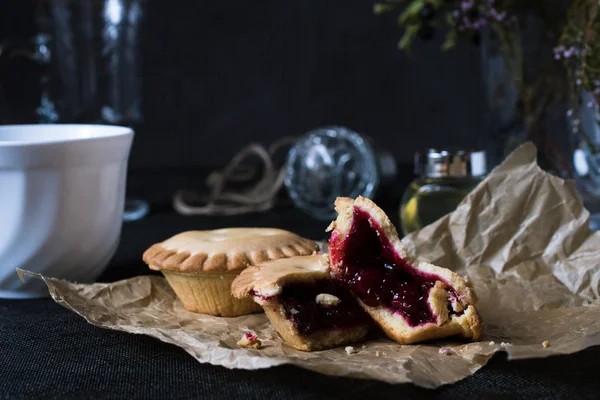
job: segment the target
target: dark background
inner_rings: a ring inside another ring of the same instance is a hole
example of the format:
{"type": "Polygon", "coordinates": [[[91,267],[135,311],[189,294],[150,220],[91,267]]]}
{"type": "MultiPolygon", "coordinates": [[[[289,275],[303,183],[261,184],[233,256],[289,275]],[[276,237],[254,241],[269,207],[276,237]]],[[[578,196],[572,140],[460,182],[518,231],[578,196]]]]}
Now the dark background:
{"type": "MultiPolygon", "coordinates": [[[[441,32],[429,44],[418,43],[411,58],[396,49],[401,33],[396,27],[394,15],[377,17],[372,14],[372,0],[226,0],[146,0],[143,33],[143,122],[138,126],[130,164],[135,179],[129,179],[129,193],[151,201],[153,212],[145,219],[124,225],[121,246],[101,281],[111,281],[149,272],[139,256],[149,245],[186,229],[211,229],[224,226],[279,226],[316,239],[323,236],[323,225],[290,208],[231,219],[226,223],[219,217],[178,217],[167,205],[174,190],[195,180],[194,171],[223,166],[236,152],[250,142],[269,143],[283,136],[297,135],[326,124],[341,124],[373,137],[377,145],[392,152],[402,166],[395,194],[402,191],[409,179],[413,151],[432,146],[482,147],[488,138],[479,49],[467,43],[444,55],[440,50],[441,32]]],[[[0,301],[0,336],[6,339],[0,350],[9,369],[0,367],[0,398],[187,398],[191,397],[282,398],[441,398],[598,398],[598,347],[570,356],[507,362],[504,355],[498,355],[473,377],[430,393],[410,385],[387,385],[379,382],[334,378],[291,367],[254,371],[231,370],[198,363],[180,349],[144,336],[97,329],[75,314],[48,300],[0,301]]],[[[0,56],[0,78],[5,96],[0,96],[0,121],[17,122],[36,106],[39,98],[38,69],[29,62],[7,65],[0,56]]],[[[32,0],[0,0],[0,43],[7,38],[26,39],[37,33],[32,16],[39,3],[32,0]]],[[[397,222],[397,197],[389,202],[390,216],[397,222]]]]}
{"type": "MultiPolygon", "coordinates": [[[[283,136],[298,135],[322,125],[340,124],[373,137],[377,145],[391,151],[401,164],[410,164],[415,150],[432,146],[481,146],[486,140],[485,105],[480,75],[479,48],[467,43],[448,53],[441,53],[442,32],[437,32],[432,42],[417,44],[411,58],[396,48],[401,32],[396,26],[395,15],[374,16],[370,0],[224,1],[146,0],[143,30],[143,123],[136,127],[137,133],[130,164],[133,171],[191,167],[221,167],[241,148],[252,141],[267,144],[283,136]]],[[[0,76],[5,82],[5,101],[0,106],[18,111],[35,105],[36,84],[34,67],[25,65],[10,68],[3,64],[0,68],[0,76]]],[[[38,4],[32,0],[0,0],[0,39],[30,37],[36,30],[32,15],[38,4]]]]}

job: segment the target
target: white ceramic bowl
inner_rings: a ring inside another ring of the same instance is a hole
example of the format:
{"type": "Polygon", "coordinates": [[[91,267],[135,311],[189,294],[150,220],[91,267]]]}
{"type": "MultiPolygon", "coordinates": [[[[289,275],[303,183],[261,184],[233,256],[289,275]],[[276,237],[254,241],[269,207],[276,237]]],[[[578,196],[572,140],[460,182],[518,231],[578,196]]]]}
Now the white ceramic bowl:
{"type": "Polygon", "coordinates": [[[26,279],[25,283],[21,282],[16,272],[16,267],[54,277],[81,282],[92,282],[98,277],[116,250],[120,235],[124,205],[127,163],[133,138],[133,131],[125,127],[98,125],[14,125],[0,126],[0,298],[31,298],[48,296],[44,283],[37,279],[26,279]]]}

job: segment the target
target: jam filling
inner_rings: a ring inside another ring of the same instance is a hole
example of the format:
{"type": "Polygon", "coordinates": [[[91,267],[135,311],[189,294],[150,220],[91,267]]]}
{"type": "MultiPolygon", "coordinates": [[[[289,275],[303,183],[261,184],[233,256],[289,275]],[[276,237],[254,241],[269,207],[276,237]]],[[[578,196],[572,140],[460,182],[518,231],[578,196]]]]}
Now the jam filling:
{"type": "Polygon", "coordinates": [[[279,296],[280,303],[287,317],[302,335],[308,335],[317,331],[341,329],[369,323],[369,317],[358,304],[354,298],[339,282],[331,280],[319,280],[312,283],[305,283],[291,284],[284,287],[282,292],[279,296]],[[330,294],[342,300],[336,305],[317,304],[316,297],[320,294],[330,294]]]}
{"type": "Polygon", "coordinates": [[[389,240],[375,221],[371,220],[368,213],[354,207],[353,216],[353,224],[349,234],[342,240],[334,233],[330,240],[330,250],[332,258],[335,263],[342,262],[341,271],[337,273],[339,279],[365,304],[372,307],[383,306],[395,313],[404,316],[405,320],[412,326],[433,322],[437,322],[437,318],[432,312],[427,301],[430,289],[434,286],[436,281],[441,279],[433,275],[424,274],[418,271],[399,256],[393,248],[389,240]]]}

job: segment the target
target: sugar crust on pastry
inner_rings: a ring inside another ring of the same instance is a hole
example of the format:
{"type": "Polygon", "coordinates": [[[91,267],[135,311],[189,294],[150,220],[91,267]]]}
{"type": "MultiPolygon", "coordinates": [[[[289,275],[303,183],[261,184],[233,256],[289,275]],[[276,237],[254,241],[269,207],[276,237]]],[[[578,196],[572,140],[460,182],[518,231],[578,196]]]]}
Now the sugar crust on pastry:
{"type": "Polygon", "coordinates": [[[231,290],[234,297],[238,298],[242,298],[252,295],[261,298],[269,298],[281,294],[282,288],[287,284],[312,280],[329,278],[329,260],[327,255],[300,256],[264,263],[257,266],[252,266],[243,271],[232,283],[231,290]]]}
{"type": "Polygon", "coordinates": [[[265,261],[302,255],[309,255],[318,250],[318,245],[313,241],[284,230],[268,228],[227,228],[218,230],[196,231],[187,231],[174,236],[167,240],[152,246],[143,254],[143,260],[154,270],[168,270],[184,272],[240,271],[250,265],[254,265],[265,261]]]}

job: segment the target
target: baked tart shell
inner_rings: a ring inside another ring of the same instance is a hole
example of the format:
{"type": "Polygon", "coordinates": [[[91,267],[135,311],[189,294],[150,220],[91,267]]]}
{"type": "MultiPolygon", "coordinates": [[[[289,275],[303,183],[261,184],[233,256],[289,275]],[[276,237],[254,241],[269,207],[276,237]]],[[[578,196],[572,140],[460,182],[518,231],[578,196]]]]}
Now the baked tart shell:
{"type": "Polygon", "coordinates": [[[226,317],[233,317],[263,311],[251,298],[237,299],[231,295],[231,284],[241,271],[256,263],[301,255],[309,255],[318,250],[318,245],[313,241],[284,230],[267,228],[229,228],[209,231],[191,231],[180,233],[163,242],[155,244],[144,252],[143,259],[152,270],[161,271],[185,308],[193,312],[226,317]]]}

